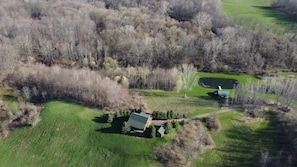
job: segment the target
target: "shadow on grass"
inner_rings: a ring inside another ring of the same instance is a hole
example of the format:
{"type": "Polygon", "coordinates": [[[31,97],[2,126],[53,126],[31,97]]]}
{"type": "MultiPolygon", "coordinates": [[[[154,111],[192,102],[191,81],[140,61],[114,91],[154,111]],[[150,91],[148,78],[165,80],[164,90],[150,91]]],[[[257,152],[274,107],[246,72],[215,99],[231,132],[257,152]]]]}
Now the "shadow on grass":
{"type": "Polygon", "coordinates": [[[296,23],[297,20],[291,17],[287,16],[284,14],[273,8],[269,6],[252,6],[259,9],[260,9],[264,12],[266,12],[262,15],[266,17],[271,17],[276,19],[278,21],[283,23],[284,22],[288,24],[296,23]]]}
{"type": "MultiPolygon", "coordinates": [[[[124,122],[129,120],[127,119],[130,117],[116,117],[118,118],[114,118],[112,122],[111,122],[109,126],[100,128],[96,130],[96,131],[104,133],[123,134],[122,133],[122,127],[124,122]]],[[[107,117],[106,119],[107,115],[103,115],[102,117],[95,117],[93,120],[94,122],[99,123],[104,123],[109,124],[107,123],[106,123],[107,117]]],[[[126,134],[129,135],[133,136],[136,134],[126,134]]]]}
{"type": "Polygon", "coordinates": [[[12,95],[4,95],[2,96],[3,100],[8,101],[16,101],[17,99],[18,98],[12,95]]]}
{"type": "Polygon", "coordinates": [[[106,123],[108,116],[109,115],[105,114],[102,116],[98,117],[98,116],[92,119],[92,121],[94,121],[96,123],[106,123]]]}
{"type": "Polygon", "coordinates": [[[280,146],[278,142],[277,133],[275,129],[277,125],[275,115],[271,113],[268,113],[266,118],[270,122],[263,128],[255,131],[252,127],[245,125],[241,125],[235,126],[225,132],[227,137],[233,142],[223,143],[224,147],[218,148],[216,150],[223,152],[222,163],[221,167],[237,167],[239,166],[244,167],[248,167],[261,166],[261,160],[264,154],[268,152],[269,158],[265,166],[274,167],[279,166],[279,156],[280,146]]]}

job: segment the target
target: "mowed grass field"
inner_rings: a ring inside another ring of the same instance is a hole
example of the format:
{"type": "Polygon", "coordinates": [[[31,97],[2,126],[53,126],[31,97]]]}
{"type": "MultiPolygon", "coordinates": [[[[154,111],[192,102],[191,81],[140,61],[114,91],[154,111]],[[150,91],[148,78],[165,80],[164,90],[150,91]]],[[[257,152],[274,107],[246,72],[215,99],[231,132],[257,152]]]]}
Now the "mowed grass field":
{"type": "Polygon", "coordinates": [[[271,0],[222,0],[222,8],[223,12],[237,24],[253,29],[255,31],[265,32],[270,32],[277,35],[281,35],[287,32],[292,29],[294,31],[297,23],[297,19],[293,19],[287,16],[282,13],[271,8],[271,0]]]}
{"type": "Polygon", "coordinates": [[[199,155],[195,163],[195,166],[212,167],[248,167],[261,166],[261,155],[268,153],[269,156],[275,160],[278,157],[280,149],[278,142],[277,134],[275,130],[277,125],[276,126],[275,118],[270,112],[265,119],[247,121],[243,117],[242,112],[238,111],[233,112],[225,113],[218,116],[222,129],[218,132],[212,132],[210,133],[216,145],[215,149],[208,150],[204,153],[199,155]]]}
{"type": "Polygon", "coordinates": [[[56,166],[63,167],[76,166],[74,167],[87,166],[125,166],[129,167],[134,166],[161,166],[155,160],[151,152],[152,147],[158,139],[139,139],[133,136],[123,135],[106,131],[99,129],[106,129],[111,127],[111,124],[105,123],[101,118],[104,113],[101,111],[85,107],[72,103],[54,101],[46,103],[41,114],[41,121],[33,128],[27,127],[18,129],[10,133],[8,137],[0,141],[0,167],[9,167],[24,166],[33,167],[37,166],[50,167],[56,166]]]}
{"type": "MultiPolygon", "coordinates": [[[[145,102],[149,108],[150,112],[155,111],[161,111],[165,112],[169,110],[177,111],[183,114],[185,113],[189,117],[214,111],[214,110],[218,110],[218,102],[210,97],[207,93],[215,91],[215,89],[209,88],[204,88],[198,85],[199,78],[204,77],[221,78],[230,79],[234,79],[238,80],[240,84],[244,84],[250,80],[255,82],[256,78],[249,75],[240,74],[242,75],[233,74],[211,73],[199,72],[195,74],[196,81],[194,81],[194,85],[192,87],[187,93],[187,98],[183,98],[183,92],[182,88],[179,92],[169,92],[158,90],[142,90],[140,91],[144,98],[145,102]]],[[[231,95],[235,92],[232,90],[229,91],[231,95]]]]}
{"type": "Polygon", "coordinates": [[[297,21],[295,20],[294,20],[279,12],[270,8],[272,0],[222,0],[222,10],[230,17],[239,17],[241,16],[260,20],[261,22],[268,23],[293,23],[297,21]]]}
{"type": "MultiPolygon", "coordinates": [[[[0,167],[29,166],[57,166],[61,167],[66,166],[127,166],[131,167],[138,166],[163,166],[157,162],[152,152],[153,147],[161,145],[168,140],[152,139],[140,139],[133,136],[122,135],[117,133],[111,129],[111,124],[105,122],[102,116],[106,113],[99,110],[86,107],[73,103],[57,101],[53,101],[45,104],[44,109],[41,113],[41,120],[35,128],[26,127],[18,129],[10,133],[8,137],[0,141],[0,167]]],[[[278,147],[273,129],[273,125],[269,119],[247,123],[243,122],[242,113],[238,111],[225,113],[218,116],[222,126],[221,132],[211,134],[216,144],[215,148],[207,151],[203,154],[194,162],[195,166],[211,167],[216,166],[251,166],[258,161],[261,151],[269,150],[269,155],[275,155],[278,147]]],[[[182,98],[183,90],[179,92],[169,92],[154,90],[141,90],[140,92],[144,95],[144,99],[150,109],[155,109],[161,111],[173,110],[182,112],[188,110],[188,117],[210,112],[218,109],[217,102],[208,96],[206,92],[212,92],[214,89],[203,88],[199,86],[198,81],[188,93],[188,98],[182,98]]],[[[256,80],[254,77],[246,75],[239,75],[208,73],[204,73],[198,72],[195,77],[209,77],[237,79],[242,85],[249,80],[256,80]]]]}

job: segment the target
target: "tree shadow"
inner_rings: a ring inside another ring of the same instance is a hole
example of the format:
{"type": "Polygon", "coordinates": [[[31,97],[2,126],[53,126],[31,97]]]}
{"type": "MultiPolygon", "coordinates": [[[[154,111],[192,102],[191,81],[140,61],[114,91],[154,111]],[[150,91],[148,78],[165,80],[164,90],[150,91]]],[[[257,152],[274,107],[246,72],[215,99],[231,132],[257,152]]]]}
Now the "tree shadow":
{"type": "MultiPolygon", "coordinates": [[[[112,126],[100,128],[95,131],[98,131],[104,133],[108,133],[121,134],[122,132],[122,126],[124,122],[128,120],[129,117],[116,117],[118,118],[114,118],[112,122],[109,124],[112,126]]],[[[100,120],[98,122],[99,124],[102,119],[103,118],[100,118],[96,120],[100,120]]],[[[106,122],[107,121],[103,122],[106,123],[106,122]]]]}
{"type": "Polygon", "coordinates": [[[273,167],[279,166],[279,156],[280,146],[278,141],[277,134],[276,130],[277,126],[275,115],[271,115],[269,112],[266,117],[269,121],[268,125],[264,128],[257,130],[251,127],[244,124],[236,126],[226,131],[226,137],[233,141],[227,143],[221,148],[217,148],[217,150],[223,153],[222,162],[223,160],[221,167],[239,167],[237,166],[246,167],[261,166],[261,159],[263,154],[268,153],[269,157],[268,162],[267,160],[266,166],[273,167]]]}
{"type": "Polygon", "coordinates": [[[103,114],[105,115],[99,117],[97,116],[91,120],[94,122],[97,123],[107,123],[108,114],[103,114]]]}
{"type": "Polygon", "coordinates": [[[263,16],[267,17],[271,17],[277,20],[278,21],[283,23],[284,22],[288,24],[295,23],[296,23],[297,20],[284,14],[273,8],[269,6],[252,6],[255,8],[261,9],[264,13],[263,12],[263,16]]]}

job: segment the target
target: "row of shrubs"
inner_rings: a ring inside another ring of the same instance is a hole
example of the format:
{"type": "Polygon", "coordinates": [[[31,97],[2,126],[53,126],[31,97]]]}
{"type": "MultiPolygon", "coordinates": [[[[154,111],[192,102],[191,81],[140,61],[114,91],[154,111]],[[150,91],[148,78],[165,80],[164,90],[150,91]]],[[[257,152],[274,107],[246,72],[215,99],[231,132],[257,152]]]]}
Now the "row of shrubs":
{"type": "MultiPolygon", "coordinates": [[[[129,111],[125,110],[118,110],[120,111],[114,113],[110,113],[106,115],[106,122],[114,124],[115,120],[119,121],[115,124],[122,124],[121,128],[121,132],[124,134],[129,134],[131,130],[131,128],[127,122],[127,121],[129,117],[132,112],[136,112],[138,113],[143,112],[143,111],[142,107],[138,109],[133,109],[129,111]]],[[[162,119],[166,120],[167,119],[173,119],[182,118],[186,116],[181,114],[180,114],[171,110],[167,112],[164,112],[154,111],[152,115],[153,115],[153,119],[162,119]]],[[[185,125],[185,121],[184,120],[178,121],[172,120],[174,121],[167,121],[164,126],[165,132],[165,134],[171,133],[172,129],[177,129],[181,126],[185,125]]],[[[154,124],[151,124],[149,128],[148,127],[144,133],[144,137],[151,138],[157,137],[156,136],[156,129],[154,124]]],[[[119,125],[113,125],[118,127],[121,127],[119,125]]]]}
{"type": "MultiPolygon", "coordinates": [[[[165,132],[165,134],[167,134],[171,133],[173,129],[179,129],[180,126],[184,126],[185,125],[185,121],[183,120],[181,121],[167,121],[164,126],[165,132]]],[[[144,132],[143,134],[145,138],[155,138],[157,134],[157,131],[155,125],[152,123],[144,132]]],[[[131,128],[127,122],[125,121],[122,126],[122,133],[125,134],[129,134],[131,130],[131,128]]]]}
{"type": "Polygon", "coordinates": [[[164,126],[165,132],[165,134],[167,134],[171,133],[172,129],[177,129],[181,126],[184,126],[185,125],[185,121],[184,120],[178,121],[174,121],[175,120],[171,121],[167,121],[164,126]]]}
{"type": "Polygon", "coordinates": [[[154,120],[160,120],[175,119],[186,118],[186,114],[182,114],[178,112],[175,112],[171,110],[170,110],[166,112],[154,111],[153,110],[152,116],[154,120]]]}
{"type": "MultiPolygon", "coordinates": [[[[186,114],[182,114],[177,112],[172,111],[174,110],[170,110],[166,112],[154,111],[153,110],[152,116],[154,120],[162,120],[173,119],[177,119],[186,118],[186,114]]],[[[123,117],[129,117],[132,112],[136,112],[139,113],[144,112],[143,108],[138,108],[140,109],[124,110],[120,110],[112,114],[108,114],[106,118],[107,118],[107,122],[110,123],[112,122],[114,118],[123,117]]]]}

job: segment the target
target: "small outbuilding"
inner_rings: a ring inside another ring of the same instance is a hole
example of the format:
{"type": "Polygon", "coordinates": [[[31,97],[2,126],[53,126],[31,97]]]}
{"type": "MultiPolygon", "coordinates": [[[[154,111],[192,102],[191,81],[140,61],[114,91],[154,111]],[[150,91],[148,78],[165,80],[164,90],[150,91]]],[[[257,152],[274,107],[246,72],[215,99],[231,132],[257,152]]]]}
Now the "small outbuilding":
{"type": "Polygon", "coordinates": [[[165,128],[162,126],[160,126],[157,131],[157,137],[163,137],[165,133],[165,128]]]}
{"type": "Polygon", "coordinates": [[[227,90],[215,90],[214,92],[214,96],[220,97],[221,98],[225,98],[229,97],[229,91],[227,90]]]}
{"type": "Polygon", "coordinates": [[[147,114],[143,112],[140,113],[135,112],[131,113],[131,114],[127,123],[133,128],[137,130],[140,130],[145,131],[150,125],[152,121],[152,116],[149,114],[147,114]]]}

